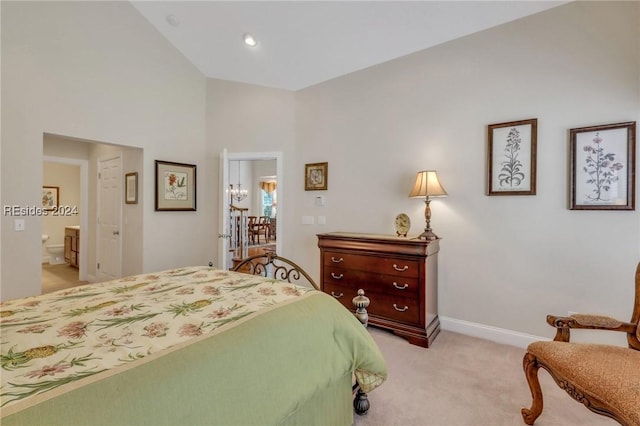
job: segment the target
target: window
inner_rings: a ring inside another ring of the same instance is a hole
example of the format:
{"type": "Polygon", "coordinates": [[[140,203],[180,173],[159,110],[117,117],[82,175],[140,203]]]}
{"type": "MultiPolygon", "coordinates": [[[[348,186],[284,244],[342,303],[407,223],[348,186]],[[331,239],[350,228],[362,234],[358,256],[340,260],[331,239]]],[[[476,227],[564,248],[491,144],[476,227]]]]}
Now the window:
{"type": "Polygon", "coordinates": [[[269,193],[261,189],[262,199],[262,215],[264,216],[271,217],[275,216],[274,197],[275,199],[275,190],[269,193]]]}

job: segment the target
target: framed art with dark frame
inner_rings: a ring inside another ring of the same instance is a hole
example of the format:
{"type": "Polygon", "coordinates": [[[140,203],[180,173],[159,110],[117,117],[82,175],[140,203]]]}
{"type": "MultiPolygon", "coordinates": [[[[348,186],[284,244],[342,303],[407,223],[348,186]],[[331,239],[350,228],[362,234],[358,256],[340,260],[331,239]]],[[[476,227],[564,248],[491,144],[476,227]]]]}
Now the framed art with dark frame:
{"type": "Polygon", "coordinates": [[[156,160],[155,163],[155,211],[196,211],[196,165],[187,164],[156,160]]]}
{"type": "Polygon", "coordinates": [[[125,174],[125,204],[138,204],[138,172],[132,172],[125,174]]]}
{"type": "Polygon", "coordinates": [[[602,125],[570,129],[570,197],[569,210],[635,210],[635,156],[636,122],[623,122],[612,124],[602,125]]]}
{"type": "Polygon", "coordinates": [[[487,183],[486,194],[490,196],[497,195],[536,195],[537,120],[537,119],[522,120],[488,125],[487,174],[487,183]]]}
{"type": "Polygon", "coordinates": [[[305,191],[316,190],[327,190],[328,172],[328,165],[327,161],[322,163],[313,163],[305,164],[305,191]]]}
{"type": "Polygon", "coordinates": [[[59,205],[59,187],[55,186],[42,186],[42,206],[45,211],[53,211],[58,209],[59,205]]]}

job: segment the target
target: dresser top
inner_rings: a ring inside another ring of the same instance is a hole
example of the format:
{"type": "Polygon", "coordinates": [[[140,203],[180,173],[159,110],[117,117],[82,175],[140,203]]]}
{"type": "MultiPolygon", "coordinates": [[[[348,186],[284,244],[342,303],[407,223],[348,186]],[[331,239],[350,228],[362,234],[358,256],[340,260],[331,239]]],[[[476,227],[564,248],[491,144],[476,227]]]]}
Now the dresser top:
{"type": "Polygon", "coordinates": [[[394,235],[386,234],[376,234],[345,232],[331,232],[329,233],[317,234],[319,242],[319,246],[328,248],[335,247],[388,252],[426,254],[433,254],[439,251],[439,239],[434,241],[428,241],[414,237],[398,237],[394,235]]]}
{"type": "MultiPolygon", "coordinates": [[[[417,239],[418,235],[413,236],[401,237],[396,236],[391,234],[379,234],[365,233],[343,232],[330,232],[328,233],[318,234],[318,237],[326,237],[357,239],[381,239],[402,242],[413,242],[421,244],[430,243],[425,240],[421,240],[417,239]]],[[[431,243],[436,242],[432,241],[431,243]]]]}

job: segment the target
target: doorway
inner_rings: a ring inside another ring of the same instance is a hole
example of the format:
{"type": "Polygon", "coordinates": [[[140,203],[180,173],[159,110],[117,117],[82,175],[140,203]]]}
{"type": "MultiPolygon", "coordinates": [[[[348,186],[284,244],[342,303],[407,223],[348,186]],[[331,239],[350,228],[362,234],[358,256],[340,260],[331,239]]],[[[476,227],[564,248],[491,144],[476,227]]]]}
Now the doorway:
{"type": "MultiPolygon", "coordinates": [[[[144,151],[140,148],[84,139],[68,136],[43,133],[43,161],[50,161],[81,165],[81,199],[75,225],[79,225],[79,278],[82,282],[87,281],[92,283],[107,279],[103,275],[100,279],[97,275],[98,263],[102,262],[98,255],[99,236],[98,238],[99,194],[98,172],[100,160],[118,157],[121,158],[120,173],[121,186],[126,173],[137,172],[142,182],[144,174],[144,151]]],[[[121,254],[114,255],[120,259],[119,276],[139,274],[143,269],[143,210],[145,195],[142,189],[138,195],[138,203],[126,204],[122,194],[107,204],[121,212],[122,218],[120,233],[121,254]]],[[[68,192],[61,188],[61,194],[68,192]]],[[[112,256],[109,251],[106,256],[112,256]]]]}
{"type": "MultiPolygon", "coordinates": [[[[43,261],[47,260],[46,246],[50,244],[64,244],[64,232],[65,226],[78,226],[82,229],[87,229],[88,217],[87,213],[88,205],[88,196],[89,164],[88,160],[44,155],[43,160],[43,186],[50,185],[58,187],[59,205],[63,207],[58,213],[43,218],[43,261]],[[68,182],[69,174],[63,171],[78,169],[77,176],[68,182]],[[75,193],[70,197],[69,190],[75,193]]],[[[43,290],[51,291],[56,289],[65,282],[69,281],[86,283],[88,278],[87,247],[88,238],[86,233],[80,233],[78,269],[73,268],[67,264],[52,265],[49,270],[43,272],[43,290]]],[[[43,263],[43,268],[49,267],[43,263]]]]}
{"type": "Polygon", "coordinates": [[[218,239],[218,264],[220,268],[227,269],[233,267],[233,257],[245,257],[249,255],[250,243],[258,241],[261,236],[257,235],[251,240],[248,216],[268,217],[268,228],[256,228],[267,242],[269,246],[274,246],[276,253],[280,253],[283,229],[281,191],[278,195],[276,208],[272,205],[265,209],[265,204],[272,203],[273,197],[264,197],[265,191],[262,186],[269,190],[283,188],[283,165],[281,152],[248,152],[228,153],[225,148],[220,154],[220,193],[222,198],[219,215],[220,219],[218,239]],[[233,190],[246,189],[246,197],[240,200],[232,198],[233,190]],[[266,185],[267,181],[277,185],[273,189],[266,185]],[[247,209],[241,211],[237,209],[247,209]]]}

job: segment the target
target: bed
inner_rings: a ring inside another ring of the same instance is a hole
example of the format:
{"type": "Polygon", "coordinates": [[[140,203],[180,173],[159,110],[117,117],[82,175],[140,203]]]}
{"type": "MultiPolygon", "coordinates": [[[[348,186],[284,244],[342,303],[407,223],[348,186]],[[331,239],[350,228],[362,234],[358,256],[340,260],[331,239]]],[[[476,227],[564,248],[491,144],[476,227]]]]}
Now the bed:
{"type": "Polygon", "coordinates": [[[269,278],[207,267],[189,267],[130,277],[1,303],[1,342],[2,380],[0,399],[3,425],[61,424],[66,425],[178,425],[353,424],[352,383],[354,376],[362,392],[369,392],[384,382],[387,373],[384,359],[367,331],[352,314],[330,296],[316,290],[269,278]]]}

